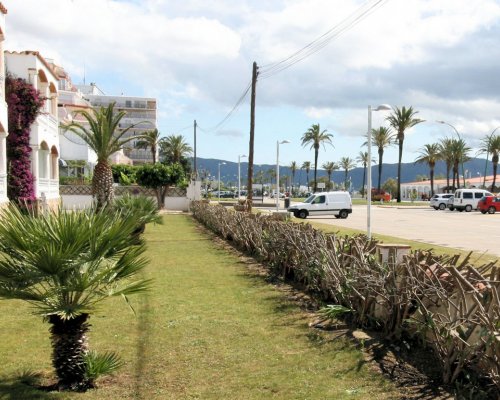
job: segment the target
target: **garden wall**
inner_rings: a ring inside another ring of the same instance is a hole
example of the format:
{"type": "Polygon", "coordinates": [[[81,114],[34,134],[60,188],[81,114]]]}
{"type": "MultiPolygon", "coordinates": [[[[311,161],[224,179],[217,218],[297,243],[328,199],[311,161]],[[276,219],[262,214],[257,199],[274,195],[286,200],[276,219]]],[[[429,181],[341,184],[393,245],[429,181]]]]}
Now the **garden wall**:
{"type": "Polygon", "coordinates": [[[489,378],[496,390],[500,390],[500,268],[492,263],[475,268],[470,265],[468,256],[463,261],[457,256],[439,256],[430,251],[416,250],[405,256],[402,262],[383,262],[376,256],[376,240],[369,240],[365,235],[341,237],[312,228],[309,224],[277,221],[263,214],[251,214],[195,201],[191,206],[194,217],[214,232],[267,265],[271,272],[303,284],[307,291],[325,303],[342,305],[349,310],[349,319],[354,325],[380,330],[390,339],[409,337],[434,351],[441,363],[443,383],[451,383],[473,371],[476,375],[489,378]]]}
{"type": "MultiPolygon", "coordinates": [[[[62,185],[59,187],[63,209],[77,209],[88,208],[92,205],[91,185],[62,185]]],[[[188,199],[186,189],[172,188],[168,188],[165,198],[165,207],[167,210],[182,211],[187,211],[190,203],[190,199],[188,199]]],[[[141,194],[146,196],[153,197],[156,201],[156,194],[154,190],[145,188],[138,186],[118,186],[114,188],[116,197],[118,197],[126,193],[137,195],[141,194]]]]}

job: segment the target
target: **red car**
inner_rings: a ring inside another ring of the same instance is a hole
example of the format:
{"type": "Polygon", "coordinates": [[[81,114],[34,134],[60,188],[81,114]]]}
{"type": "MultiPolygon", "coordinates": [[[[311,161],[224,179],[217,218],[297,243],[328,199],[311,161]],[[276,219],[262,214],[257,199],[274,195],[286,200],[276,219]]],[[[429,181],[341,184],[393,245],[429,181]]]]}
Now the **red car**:
{"type": "Polygon", "coordinates": [[[500,197],[490,196],[483,196],[478,203],[477,208],[481,213],[486,214],[486,213],[493,214],[498,211],[500,211],[500,197]]]}

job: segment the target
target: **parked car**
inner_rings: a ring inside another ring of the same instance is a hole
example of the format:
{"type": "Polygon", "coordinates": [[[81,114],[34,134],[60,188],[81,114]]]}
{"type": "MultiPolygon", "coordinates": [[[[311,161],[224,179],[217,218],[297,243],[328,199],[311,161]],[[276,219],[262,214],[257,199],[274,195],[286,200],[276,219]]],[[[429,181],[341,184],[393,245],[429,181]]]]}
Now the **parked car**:
{"type": "Polygon", "coordinates": [[[447,204],[447,208],[451,211],[455,210],[454,209],[453,203],[454,201],[454,195],[453,195],[448,199],[447,204]]]}
{"type": "Polygon", "coordinates": [[[456,210],[469,212],[477,208],[478,203],[483,196],[493,196],[493,194],[485,190],[481,189],[457,189],[454,194],[454,203],[453,205],[456,210]]]}
{"type": "Polygon", "coordinates": [[[334,192],[326,192],[313,194],[302,203],[295,204],[287,208],[287,211],[292,212],[296,218],[300,218],[304,219],[308,216],[325,215],[333,215],[337,218],[346,219],[352,211],[352,201],[349,192],[341,191],[334,192]]]}
{"type": "Polygon", "coordinates": [[[495,196],[483,196],[478,203],[477,208],[483,214],[490,213],[488,214],[493,214],[498,211],[500,211],[500,198],[495,196]]]}
{"type": "Polygon", "coordinates": [[[436,210],[445,210],[447,207],[448,201],[450,197],[453,197],[453,194],[442,193],[440,194],[434,194],[430,199],[430,207],[434,208],[436,210]]]}

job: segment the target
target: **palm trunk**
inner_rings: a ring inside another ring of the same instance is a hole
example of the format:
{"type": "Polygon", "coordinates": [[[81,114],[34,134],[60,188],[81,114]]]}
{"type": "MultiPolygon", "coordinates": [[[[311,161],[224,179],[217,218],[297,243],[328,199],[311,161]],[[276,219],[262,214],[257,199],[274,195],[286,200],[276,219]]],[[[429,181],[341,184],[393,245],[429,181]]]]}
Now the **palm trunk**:
{"type": "Polygon", "coordinates": [[[447,188],[447,192],[448,194],[450,190],[449,187],[450,187],[449,182],[449,175],[451,167],[450,163],[448,162],[446,162],[446,172],[447,188]]]}
{"type": "Polygon", "coordinates": [[[85,367],[84,356],[88,353],[87,333],[90,326],[87,322],[89,314],[82,314],[77,317],[72,319],[66,320],[56,315],[51,315],[49,318],[51,338],[51,342],[53,351],[52,356],[52,362],[57,374],[58,381],[57,386],[58,390],[84,391],[90,388],[94,387],[94,382],[85,376],[85,367]]]}
{"type": "Polygon", "coordinates": [[[397,202],[400,203],[401,201],[401,165],[402,161],[403,143],[403,139],[399,138],[399,149],[398,166],[398,170],[397,189],[397,202]]]}
{"type": "Polygon", "coordinates": [[[499,157],[498,155],[494,155],[492,159],[493,173],[493,179],[491,191],[494,192],[495,192],[496,179],[499,157]]]}
{"type": "Polygon", "coordinates": [[[92,194],[96,202],[96,210],[99,211],[108,206],[112,203],[114,199],[113,180],[112,169],[106,161],[98,161],[98,162],[94,169],[94,174],[92,180],[92,194]]]}
{"type": "Polygon", "coordinates": [[[314,178],[314,192],[317,192],[317,171],[318,153],[318,149],[315,148],[315,161],[314,178]]]}
{"type": "Polygon", "coordinates": [[[431,167],[430,170],[430,175],[431,191],[431,198],[434,194],[434,167],[431,167]]]}
{"type": "Polygon", "coordinates": [[[364,164],[363,177],[362,192],[363,194],[362,198],[364,198],[365,194],[365,188],[366,176],[366,172],[367,166],[365,165],[364,164]]]}
{"type": "MultiPolygon", "coordinates": [[[[378,178],[377,193],[380,193],[381,185],[382,167],[383,154],[383,150],[378,152],[379,153],[379,157],[378,174],[378,178]]],[[[369,160],[369,164],[371,165],[371,160],[369,160]]]]}

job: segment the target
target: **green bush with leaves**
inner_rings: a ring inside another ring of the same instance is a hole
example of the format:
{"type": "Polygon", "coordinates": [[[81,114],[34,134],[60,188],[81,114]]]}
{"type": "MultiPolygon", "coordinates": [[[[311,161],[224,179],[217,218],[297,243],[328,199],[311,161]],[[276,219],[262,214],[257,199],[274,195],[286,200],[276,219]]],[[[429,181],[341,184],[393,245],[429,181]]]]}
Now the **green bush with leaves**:
{"type": "Polygon", "coordinates": [[[136,228],[137,220],[133,218],[124,218],[117,213],[87,211],[51,212],[36,217],[24,214],[16,207],[12,205],[0,212],[0,298],[25,300],[31,304],[35,312],[51,325],[52,362],[58,379],[56,389],[61,390],[84,391],[95,386],[95,372],[89,375],[88,336],[90,314],[95,311],[100,302],[114,296],[123,296],[127,301],[127,296],[147,290],[149,282],[139,277],[147,262],[143,255],[145,249],[144,244],[132,245],[130,237],[136,228]]]}
{"type": "Polygon", "coordinates": [[[133,218],[136,222],[136,228],[131,236],[137,237],[144,232],[146,224],[151,223],[163,224],[163,220],[159,214],[158,206],[153,198],[142,195],[131,195],[127,193],[114,201],[113,210],[121,215],[125,218],[133,218]]]}
{"type": "Polygon", "coordinates": [[[115,164],[111,166],[114,183],[118,183],[122,184],[123,180],[129,180],[127,181],[130,185],[136,183],[136,179],[135,174],[138,167],[136,166],[124,164],[115,164]],[[125,178],[122,178],[124,174],[125,178]]]}
{"type": "Polygon", "coordinates": [[[177,163],[172,164],[167,166],[163,164],[158,163],[156,164],[146,164],[139,167],[136,172],[136,178],[138,185],[156,190],[158,206],[160,208],[164,208],[164,200],[166,192],[169,186],[176,186],[185,185],[185,176],[184,171],[181,165],[177,163]]]}

